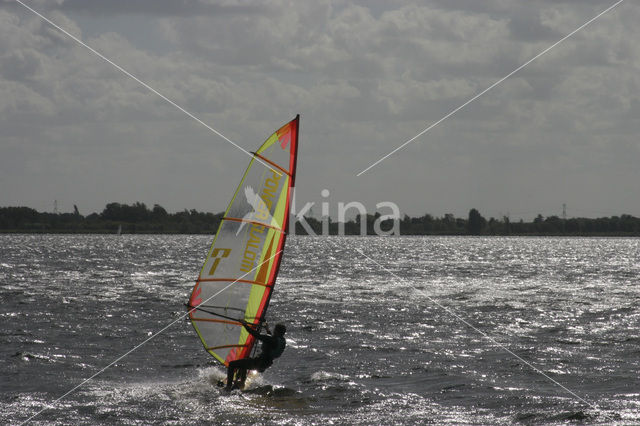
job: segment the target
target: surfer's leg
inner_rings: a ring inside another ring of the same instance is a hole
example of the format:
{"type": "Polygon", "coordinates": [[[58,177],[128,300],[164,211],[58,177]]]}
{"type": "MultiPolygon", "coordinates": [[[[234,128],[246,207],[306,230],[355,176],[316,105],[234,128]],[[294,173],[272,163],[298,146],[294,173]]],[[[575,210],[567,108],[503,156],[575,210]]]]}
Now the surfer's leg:
{"type": "Polygon", "coordinates": [[[250,358],[234,360],[229,363],[227,374],[227,382],[226,389],[231,390],[233,385],[234,379],[234,373],[238,372],[237,375],[239,380],[242,380],[242,384],[245,384],[241,377],[246,377],[246,370],[253,368],[254,360],[250,358]]]}
{"type": "Polygon", "coordinates": [[[231,390],[232,388],[233,383],[234,379],[235,370],[242,367],[241,366],[237,364],[242,364],[242,360],[237,360],[229,362],[227,373],[227,377],[226,390],[231,390]]]}
{"type": "Polygon", "coordinates": [[[237,372],[238,380],[238,388],[244,388],[248,373],[249,370],[256,370],[262,372],[272,363],[268,363],[265,367],[265,360],[261,358],[248,358],[244,364],[243,362],[242,369],[237,372]]]}
{"type": "Polygon", "coordinates": [[[238,387],[243,389],[246,381],[247,375],[248,370],[245,368],[238,370],[238,387]]]}
{"type": "Polygon", "coordinates": [[[230,391],[232,387],[234,374],[236,369],[233,362],[230,362],[228,368],[227,373],[227,377],[226,390],[230,391]]]}

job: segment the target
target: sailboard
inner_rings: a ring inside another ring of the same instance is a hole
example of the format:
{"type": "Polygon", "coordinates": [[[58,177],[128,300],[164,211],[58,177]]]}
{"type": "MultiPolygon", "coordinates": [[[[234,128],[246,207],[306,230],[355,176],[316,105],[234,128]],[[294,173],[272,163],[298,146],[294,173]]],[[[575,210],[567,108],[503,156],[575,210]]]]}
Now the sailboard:
{"type": "Polygon", "coordinates": [[[243,328],[243,322],[252,324],[259,330],[264,321],[282,258],[288,229],[290,205],[295,181],[298,139],[299,114],[295,119],[284,125],[268,138],[255,152],[222,219],[208,254],[191,293],[188,304],[190,320],[206,351],[225,367],[233,360],[251,357],[256,339],[243,328]]]}

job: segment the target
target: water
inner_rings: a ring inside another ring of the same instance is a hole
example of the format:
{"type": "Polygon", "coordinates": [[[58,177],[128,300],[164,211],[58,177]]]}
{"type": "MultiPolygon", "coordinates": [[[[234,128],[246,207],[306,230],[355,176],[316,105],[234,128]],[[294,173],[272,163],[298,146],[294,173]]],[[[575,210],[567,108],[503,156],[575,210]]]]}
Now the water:
{"type": "Polygon", "coordinates": [[[0,423],[17,424],[44,409],[33,421],[42,424],[260,423],[265,424],[537,424],[541,423],[632,424],[640,423],[640,239],[413,237],[387,238],[291,237],[269,312],[269,320],[288,323],[288,348],[272,368],[254,380],[249,391],[222,394],[214,384],[225,374],[204,351],[190,324],[183,319],[60,401],[55,400],[183,314],[185,302],[212,238],[207,236],[0,235],[0,372],[0,423]]]}

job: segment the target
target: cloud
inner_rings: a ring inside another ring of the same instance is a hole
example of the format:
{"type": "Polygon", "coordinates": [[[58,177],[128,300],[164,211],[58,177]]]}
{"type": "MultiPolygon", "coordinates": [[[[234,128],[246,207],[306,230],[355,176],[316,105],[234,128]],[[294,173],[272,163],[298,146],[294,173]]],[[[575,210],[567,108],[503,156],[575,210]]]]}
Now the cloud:
{"type": "MultiPolygon", "coordinates": [[[[601,11],[601,2],[493,1],[482,2],[434,1],[419,5],[410,3],[320,1],[309,3],[278,1],[256,6],[248,2],[160,1],[102,2],[69,0],[46,4],[47,16],[79,36],[110,58],[247,149],[253,149],[284,121],[302,112],[301,162],[298,201],[318,199],[322,187],[344,200],[356,199],[373,204],[391,196],[411,215],[441,209],[496,208],[506,211],[510,205],[551,205],[572,192],[583,194],[580,203],[610,203],[610,199],[584,196],[581,179],[598,190],[640,177],[632,165],[637,157],[640,49],[633,41],[638,34],[639,7],[627,2],[550,52],[363,177],[355,179],[355,174],[601,11]],[[110,31],[97,31],[91,26],[97,19],[114,23],[110,31]]],[[[30,194],[28,200],[45,199],[60,189],[68,199],[83,198],[97,210],[110,201],[160,203],[170,209],[223,210],[229,197],[231,176],[246,165],[246,156],[22,8],[0,7],[0,152],[4,166],[15,159],[13,166],[0,171],[6,197],[0,205],[19,203],[21,194],[30,194]],[[20,167],[47,182],[41,189],[20,167]]],[[[640,207],[628,196],[618,206],[640,207]]]]}
{"type": "MultiPolygon", "coordinates": [[[[266,13],[269,9],[264,5],[230,1],[225,2],[198,0],[111,0],[107,1],[97,0],[58,0],[55,5],[57,9],[65,13],[79,13],[92,16],[113,16],[133,14],[147,16],[166,16],[177,17],[211,15],[221,16],[236,15],[249,15],[266,13]]],[[[47,6],[47,2],[42,2],[41,6],[47,6]]]]}

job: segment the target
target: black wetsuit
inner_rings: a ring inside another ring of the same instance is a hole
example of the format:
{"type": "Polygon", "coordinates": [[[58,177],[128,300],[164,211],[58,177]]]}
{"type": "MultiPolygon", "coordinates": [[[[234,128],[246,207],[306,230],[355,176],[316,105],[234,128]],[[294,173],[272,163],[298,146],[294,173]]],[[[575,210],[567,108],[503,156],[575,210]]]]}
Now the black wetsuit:
{"type": "Polygon", "coordinates": [[[285,349],[286,343],[284,336],[280,335],[273,336],[266,334],[260,334],[246,324],[243,324],[245,328],[253,337],[262,342],[261,352],[256,358],[246,358],[233,361],[229,363],[227,375],[227,388],[231,388],[234,375],[236,369],[244,370],[241,376],[241,382],[246,376],[246,371],[255,369],[262,373],[273,364],[273,360],[281,355],[285,349]]]}

